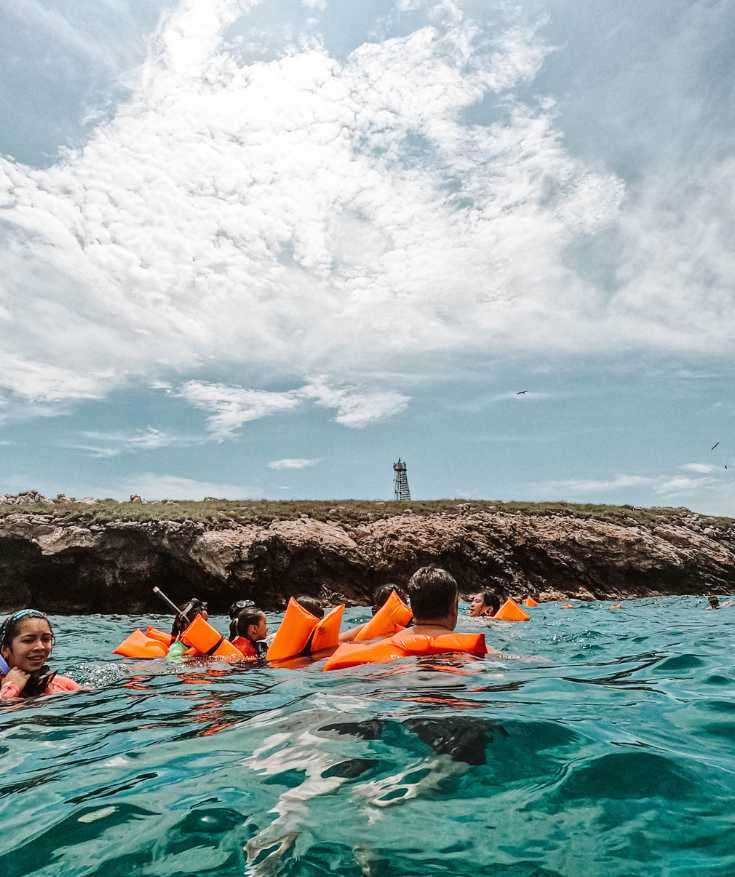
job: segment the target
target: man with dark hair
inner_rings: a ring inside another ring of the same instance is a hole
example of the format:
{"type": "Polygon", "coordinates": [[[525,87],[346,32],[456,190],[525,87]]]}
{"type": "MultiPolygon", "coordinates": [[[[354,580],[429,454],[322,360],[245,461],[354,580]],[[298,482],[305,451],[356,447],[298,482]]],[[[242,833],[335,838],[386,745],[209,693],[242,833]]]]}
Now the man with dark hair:
{"type": "Polygon", "coordinates": [[[434,565],[430,565],[417,570],[409,580],[407,588],[414,617],[413,633],[426,634],[444,633],[455,629],[458,613],[459,589],[456,580],[445,570],[434,565]]]}

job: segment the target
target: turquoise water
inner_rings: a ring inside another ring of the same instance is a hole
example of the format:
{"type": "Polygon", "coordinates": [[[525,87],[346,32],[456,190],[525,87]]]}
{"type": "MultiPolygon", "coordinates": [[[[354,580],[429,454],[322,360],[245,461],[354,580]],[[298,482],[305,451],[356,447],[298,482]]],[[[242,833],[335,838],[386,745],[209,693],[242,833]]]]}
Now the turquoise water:
{"type": "MultiPolygon", "coordinates": [[[[110,656],[110,649],[133,627],[157,618],[95,616],[58,618],[54,665],[92,687],[90,691],[0,710],[0,874],[74,877],[132,875],[422,875],[731,875],[735,874],[735,847],[731,834],[735,796],[735,610],[707,611],[701,598],[630,601],[618,611],[603,603],[566,610],[552,603],[533,611],[532,623],[489,626],[489,641],[503,651],[547,657],[548,664],[489,660],[422,666],[414,660],[329,674],[315,665],[304,670],[238,670],[215,664],[172,667],[164,662],[130,662],[110,656]]],[[[352,620],[365,620],[365,610],[351,610],[352,620]]],[[[477,629],[464,618],[460,628],[477,629]]]]}

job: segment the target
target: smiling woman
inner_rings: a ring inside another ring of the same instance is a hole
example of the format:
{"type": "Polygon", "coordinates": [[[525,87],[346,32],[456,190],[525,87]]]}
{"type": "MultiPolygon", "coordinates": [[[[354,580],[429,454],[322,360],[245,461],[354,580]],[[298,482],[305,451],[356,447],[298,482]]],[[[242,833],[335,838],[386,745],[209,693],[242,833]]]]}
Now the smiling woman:
{"type": "Polygon", "coordinates": [[[32,609],[25,609],[9,615],[0,627],[0,653],[3,662],[0,667],[5,673],[0,684],[0,700],[9,700],[40,695],[76,691],[81,687],[76,682],[51,671],[46,663],[53,649],[54,635],[49,621],[45,613],[32,609]]]}

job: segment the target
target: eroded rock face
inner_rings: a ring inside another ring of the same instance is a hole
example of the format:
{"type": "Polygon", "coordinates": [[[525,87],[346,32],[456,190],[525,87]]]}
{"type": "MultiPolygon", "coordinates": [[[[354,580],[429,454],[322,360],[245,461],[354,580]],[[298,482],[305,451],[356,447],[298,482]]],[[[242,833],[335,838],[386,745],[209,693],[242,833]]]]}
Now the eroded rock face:
{"type": "Polygon", "coordinates": [[[376,586],[391,581],[404,584],[417,567],[431,562],[444,566],[456,576],[465,594],[485,587],[502,588],[516,597],[535,592],[548,598],[576,597],[585,599],[710,592],[735,592],[735,523],[724,521],[718,526],[703,526],[698,516],[689,513],[647,526],[633,519],[629,526],[562,514],[540,515],[459,509],[449,513],[399,515],[374,519],[353,525],[301,516],[295,520],[275,520],[267,524],[209,524],[197,521],[115,521],[107,523],[66,523],[50,514],[15,511],[0,519],[0,610],[33,604],[53,612],[128,612],[161,609],[151,591],[156,584],[181,603],[195,593],[217,610],[224,610],[236,599],[250,598],[265,609],[281,608],[289,596],[301,593],[321,594],[330,599],[366,604],[376,586]]]}

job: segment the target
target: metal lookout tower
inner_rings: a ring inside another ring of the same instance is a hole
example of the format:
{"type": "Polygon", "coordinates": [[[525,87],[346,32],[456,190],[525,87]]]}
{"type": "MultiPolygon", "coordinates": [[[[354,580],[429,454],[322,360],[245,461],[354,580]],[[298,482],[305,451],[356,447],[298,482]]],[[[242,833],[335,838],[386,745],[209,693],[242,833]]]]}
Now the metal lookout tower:
{"type": "Polygon", "coordinates": [[[407,464],[399,458],[393,465],[394,475],[394,499],[397,501],[410,501],[411,497],[410,492],[407,475],[407,464]]]}

